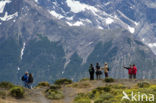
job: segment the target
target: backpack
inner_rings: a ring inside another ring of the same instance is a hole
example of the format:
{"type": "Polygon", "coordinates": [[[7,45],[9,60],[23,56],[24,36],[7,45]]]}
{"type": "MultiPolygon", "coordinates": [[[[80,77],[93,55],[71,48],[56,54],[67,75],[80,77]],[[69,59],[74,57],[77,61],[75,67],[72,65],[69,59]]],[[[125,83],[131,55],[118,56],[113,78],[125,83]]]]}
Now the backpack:
{"type": "Polygon", "coordinates": [[[23,81],[25,81],[24,74],[21,79],[23,81]]]}

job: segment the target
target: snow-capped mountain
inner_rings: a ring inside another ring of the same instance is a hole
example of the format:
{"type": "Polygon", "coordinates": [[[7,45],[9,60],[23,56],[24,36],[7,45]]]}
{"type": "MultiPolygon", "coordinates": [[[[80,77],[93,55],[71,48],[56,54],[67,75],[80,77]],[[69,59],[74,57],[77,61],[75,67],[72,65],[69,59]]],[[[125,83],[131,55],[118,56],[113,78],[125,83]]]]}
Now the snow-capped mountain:
{"type": "Polygon", "coordinates": [[[111,68],[110,75],[115,78],[127,78],[127,71],[122,68],[123,65],[127,65],[135,63],[139,69],[138,72],[138,78],[156,78],[155,74],[156,72],[155,68],[156,60],[154,54],[149,47],[154,51],[155,45],[154,24],[155,26],[154,17],[154,1],[146,2],[147,1],[123,0],[115,1],[111,0],[107,1],[97,0],[96,1],[90,0],[80,1],[72,0],[4,0],[0,2],[0,66],[0,81],[5,80],[13,81],[12,79],[20,80],[20,76],[26,71],[29,71],[33,73],[36,80],[35,82],[42,81],[53,81],[59,78],[66,77],[75,80],[88,76],[88,68],[89,64],[99,62],[103,66],[104,62],[108,62],[111,68]],[[153,13],[148,15],[146,14],[150,6],[153,13]],[[142,44],[143,41],[147,45],[142,44]],[[149,30],[153,29],[153,31],[149,30]]]}
{"type": "Polygon", "coordinates": [[[142,41],[151,48],[154,53],[156,54],[156,35],[155,37],[156,31],[156,5],[156,1],[154,0],[126,0],[43,0],[35,0],[37,4],[38,4],[47,9],[51,14],[52,15],[58,19],[65,21],[69,26],[78,26],[85,25],[98,28],[99,29],[109,29],[121,27],[129,31],[130,32],[142,41]]]}

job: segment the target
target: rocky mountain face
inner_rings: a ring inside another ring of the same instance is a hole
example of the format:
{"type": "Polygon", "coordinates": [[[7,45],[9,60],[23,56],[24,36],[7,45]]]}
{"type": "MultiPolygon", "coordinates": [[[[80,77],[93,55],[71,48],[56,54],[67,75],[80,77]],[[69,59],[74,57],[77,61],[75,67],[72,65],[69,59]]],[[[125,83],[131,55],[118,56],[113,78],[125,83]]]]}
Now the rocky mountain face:
{"type": "MultiPolygon", "coordinates": [[[[31,0],[5,0],[0,2],[0,63],[0,81],[7,80],[19,83],[21,77],[26,70],[33,73],[35,80],[35,84],[39,81],[48,81],[52,82],[56,79],[66,77],[75,80],[88,76],[88,68],[89,64],[99,62],[102,67],[104,62],[108,62],[110,66],[110,76],[117,78],[127,78],[127,71],[123,69],[122,65],[123,66],[135,63],[138,68],[138,78],[156,78],[155,74],[156,72],[155,65],[156,61],[154,53],[153,54],[154,49],[147,46],[145,42],[140,41],[140,38],[148,32],[143,27],[144,22],[138,20],[143,20],[153,25],[155,23],[144,19],[139,19],[139,15],[135,18],[124,16],[132,13],[123,14],[124,7],[118,10],[117,9],[117,4],[124,5],[127,3],[121,0],[120,2],[110,1],[110,3],[101,1],[88,1],[90,0],[82,1],[73,1],[69,0],[65,1],[59,0],[56,1],[42,0],[35,1],[31,0]],[[122,19],[127,19],[127,22],[126,22],[122,19]],[[142,30],[146,31],[140,34],[142,30]]],[[[152,30],[147,36],[147,40],[143,39],[147,42],[151,35],[153,35],[151,41],[155,37],[153,33],[156,31],[152,30]]],[[[137,8],[132,11],[139,12],[137,8]]],[[[129,0],[127,5],[133,1],[129,0]]],[[[141,5],[139,1],[137,4],[141,5]]],[[[142,1],[141,3],[147,3],[142,1]]],[[[152,4],[155,1],[151,1],[152,4]]],[[[154,44],[151,44],[153,48],[154,44]]],[[[147,9],[149,7],[146,5],[147,9]]],[[[151,16],[151,21],[153,16],[151,16]]],[[[154,27],[149,26],[154,29],[154,27]]]]}
{"type": "Polygon", "coordinates": [[[156,53],[156,43],[155,45],[156,38],[155,33],[156,35],[156,28],[155,30],[156,22],[155,18],[156,16],[156,1],[154,0],[142,0],[138,1],[134,0],[117,0],[119,1],[113,0],[63,0],[37,0],[36,3],[45,8],[54,16],[59,19],[63,20],[70,26],[76,26],[85,25],[95,27],[99,29],[109,29],[121,27],[131,32],[137,38],[151,48],[154,53],[156,53]]]}

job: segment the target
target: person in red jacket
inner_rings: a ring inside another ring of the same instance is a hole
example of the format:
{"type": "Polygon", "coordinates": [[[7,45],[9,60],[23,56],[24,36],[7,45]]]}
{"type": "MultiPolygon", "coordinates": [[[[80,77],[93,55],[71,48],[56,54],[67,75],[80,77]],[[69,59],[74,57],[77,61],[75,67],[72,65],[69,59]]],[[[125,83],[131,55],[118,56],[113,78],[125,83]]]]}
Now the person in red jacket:
{"type": "Polygon", "coordinates": [[[132,79],[132,72],[133,66],[131,65],[128,67],[123,67],[128,70],[129,78],[130,79],[132,79]]]}
{"type": "Polygon", "coordinates": [[[133,73],[133,78],[136,79],[137,68],[136,68],[135,64],[133,64],[132,75],[133,73]]]}

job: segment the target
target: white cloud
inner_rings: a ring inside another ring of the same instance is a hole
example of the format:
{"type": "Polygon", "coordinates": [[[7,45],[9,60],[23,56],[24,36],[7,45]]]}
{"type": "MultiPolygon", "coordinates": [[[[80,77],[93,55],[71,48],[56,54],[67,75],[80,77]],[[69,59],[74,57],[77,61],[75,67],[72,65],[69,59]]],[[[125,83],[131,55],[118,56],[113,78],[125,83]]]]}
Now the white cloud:
{"type": "Polygon", "coordinates": [[[68,6],[70,7],[72,12],[77,13],[83,11],[85,11],[85,9],[92,10],[90,11],[96,12],[99,10],[94,7],[83,3],[78,2],[80,1],[70,0],[68,0],[66,1],[68,6]]]}
{"type": "Polygon", "coordinates": [[[0,20],[4,21],[8,21],[12,19],[13,18],[18,16],[18,12],[15,13],[11,15],[8,15],[8,13],[6,11],[4,17],[0,17],[0,20]]]}
{"type": "Polygon", "coordinates": [[[0,13],[3,13],[3,11],[5,7],[6,4],[12,2],[10,0],[6,0],[4,1],[0,1],[0,13]]]}
{"type": "Polygon", "coordinates": [[[56,11],[50,10],[52,11],[49,11],[51,15],[59,19],[61,19],[65,16],[62,16],[62,15],[55,12],[56,11]]]}
{"type": "Polygon", "coordinates": [[[107,23],[105,24],[110,24],[114,22],[114,20],[110,18],[106,18],[105,22],[107,23]]]}
{"type": "Polygon", "coordinates": [[[132,33],[136,32],[135,31],[135,28],[128,26],[128,30],[132,33]]]}

